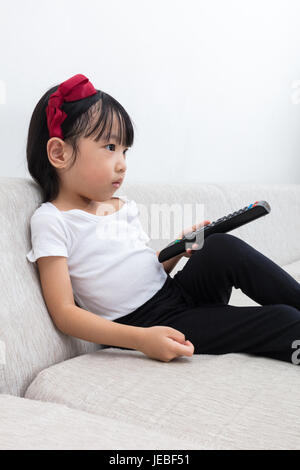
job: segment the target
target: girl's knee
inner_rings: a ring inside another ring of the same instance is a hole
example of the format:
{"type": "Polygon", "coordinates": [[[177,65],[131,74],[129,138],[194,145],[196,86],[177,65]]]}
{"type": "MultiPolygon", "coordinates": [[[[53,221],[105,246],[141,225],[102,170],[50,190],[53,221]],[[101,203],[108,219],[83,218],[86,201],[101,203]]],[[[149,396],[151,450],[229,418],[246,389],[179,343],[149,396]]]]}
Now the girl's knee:
{"type": "Polygon", "coordinates": [[[208,242],[219,243],[224,243],[228,244],[233,243],[238,243],[243,241],[239,238],[231,234],[227,233],[215,233],[206,238],[205,241],[205,242],[210,241],[208,242]]]}
{"type": "Polygon", "coordinates": [[[286,313],[284,314],[289,315],[295,317],[295,318],[300,320],[300,312],[296,307],[286,304],[279,304],[277,305],[280,311],[286,313]]]}
{"type": "Polygon", "coordinates": [[[269,305],[270,310],[270,314],[273,319],[272,321],[283,328],[290,328],[292,324],[295,331],[300,336],[300,311],[296,308],[290,305],[286,304],[277,304],[273,305],[269,305]]]}
{"type": "Polygon", "coordinates": [[[215,233],[206,238],[204,242],[204,248],[211,251],[213,255],[218,256],[218,259],[222,260],[222,259],[226,262],[231,263],[237,260],[239,261],[244,258],[245,251],[243,248],[243,241],[240,239],[230,234],[226,233],[215,233]]]}

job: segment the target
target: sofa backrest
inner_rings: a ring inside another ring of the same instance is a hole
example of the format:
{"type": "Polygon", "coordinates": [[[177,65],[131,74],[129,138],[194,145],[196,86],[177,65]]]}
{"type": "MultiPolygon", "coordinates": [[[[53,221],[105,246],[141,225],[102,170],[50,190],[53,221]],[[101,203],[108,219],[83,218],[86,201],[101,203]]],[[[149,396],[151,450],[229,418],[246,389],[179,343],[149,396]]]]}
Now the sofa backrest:
{"type": "MultiPolygon", "coordinates": [[[[184,205],[188,208],[192,205],[197,204],[204,207],[203,218],[212,221],[234,212],[256,201],[265,200],[270,204],[271,210],[269,214],[230,232],[232,234],[242,239],[267,256],[281,266],[300,260],[300,244],[299,240],[300,226],[300,185],[296,184],[222,183],[217,184],[211,183],[153,184],[136,184],[128,185],[127,195],[143,205],[160,204],[179,204],[184,205]]],[[[152,240],[148,245],[159,251],[174,239],[152,240]]],[[[146,219],[141,212],[141,221],[143,226],[150,229],[146,219]]],[[[156,233],[157,223],[156,219],[152,219],[152,227],[156,233]]],[[[193,220],[192,223],[199,222],[202,220],[193,220]]],[[[173,275],[177,272],[175,267],[173,275]]]]}
{"type": "Polygon", "coordinates": [[[23,396],[28,386],[38,373],[43,369],[74,356],[99,349],[99,345],[65,335],[55,327],[46,307],[42,293],[37,266],[27,260],[26,255],[31,248],[30,221],[31,216],[42,200],[37,184],[31,180],[24,178],[0,178],[0,213],[1,233],[0,244],[1,250],[0,323],[0,346],[1,350],[0,365],[0,392],[14,395],[23,396]]]}
{"type": "MultiPolygon", "coordinates": [[[[40,371],[54,364],[78,355],[101,348],[99,345],[64,335],[55,327],[45,305],[36,265],[27,260],[26,255],[31,248],[30,217],[41,202],[41,194],[37,184],[29,178],[0,178],[1,266],[0,305],[0,392],[23,396],[28,386],[40,371]]],[[[148,245],[156,251],[164,247],[178,235],[171,230],[175,220],[164,213],[164,221],[157,214],[161,207],[175,207],[174,217],[178,217],[177,206],[186,207],[190,210],[196,204],[203,204],[204,211],[203,218],[212,221],[237,210],[257,200],[263,199],[270,203],[272,211],[269,215],[231,232],[248,242],[281,265],[300,259],[300,245],[298,235],[300,228],[299,204],[300,198],[300,185],[213,184],[205,183],[194,184],[130,183],[125,182],[116,195],[124,194],[136,201],[140,210],[140,220],[151,240],[148,245]]],[[[195,222],[202,221],[192,219],[188,226],[195,222]]],[[[183,223],[179,231],[185,227],[183,223]]],[[[176,267],[172,274],[176,274],[176,267]]]]}

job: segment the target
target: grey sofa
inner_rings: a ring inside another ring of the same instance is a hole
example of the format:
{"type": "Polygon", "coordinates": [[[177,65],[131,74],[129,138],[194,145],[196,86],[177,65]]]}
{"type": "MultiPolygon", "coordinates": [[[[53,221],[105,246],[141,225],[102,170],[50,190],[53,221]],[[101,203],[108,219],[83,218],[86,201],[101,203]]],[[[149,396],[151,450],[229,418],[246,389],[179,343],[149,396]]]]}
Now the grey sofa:
{"type": "MultiPolygon", "coordinates": [[[[66,336],[55,327],[45,305],[36,267],[25,258],[31,246],[29,220],[41,200],[37,185],[28,178],[0,178],[1,259],[0,312],[0,449],[300,449],[300,369],[295,365],[269,358],[257,357],[246,354],[198,355],[178,358],[168,363],[150,359],[139,351],[107,347],[66,336]]],[[[272,259],[300,281],[300,185],[226,184],[124,184],[119,193],[124,194],[141,204],[162,203],[203,203],[205,208],[205,218],[212,221],[257,200],[268,200],[272,209],[270,214],[232,232],[272,259]]],[[[229,305],[258,305],[234,287],[229,305]]],[[[161,250],[171,239],[151,240],[150,245],[154,250],[161,250]]],[[[171,274],[182,268],[187,259],[183,257],[171,274]]]]}

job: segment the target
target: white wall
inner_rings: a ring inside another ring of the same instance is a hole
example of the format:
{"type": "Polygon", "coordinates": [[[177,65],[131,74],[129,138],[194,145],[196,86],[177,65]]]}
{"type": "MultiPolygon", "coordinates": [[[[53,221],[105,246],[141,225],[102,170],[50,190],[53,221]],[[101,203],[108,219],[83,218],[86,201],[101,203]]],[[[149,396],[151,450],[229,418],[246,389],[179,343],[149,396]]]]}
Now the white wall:
{"type": "Polygon", "coordinates": [[[125,107],[135,123],[136,136],[135,145],[128,153],[127,181],[190,182],[239,182],[300,183],[300,30],[299,26],[300,2],[296,0],[153,0],[50,0],[0,0],[0,176],[28,176],[25,153],[28,125],[34,106],[47,89],[77,73],[87,75],[95,87],[111,94],[125,107]]]}

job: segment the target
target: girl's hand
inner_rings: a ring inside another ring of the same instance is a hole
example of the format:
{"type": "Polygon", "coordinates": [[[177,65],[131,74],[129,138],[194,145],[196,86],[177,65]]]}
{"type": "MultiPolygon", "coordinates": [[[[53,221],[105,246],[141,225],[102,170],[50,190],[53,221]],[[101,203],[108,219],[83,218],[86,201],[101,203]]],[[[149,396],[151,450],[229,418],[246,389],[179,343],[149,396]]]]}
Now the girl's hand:
{"type": "MultiPolygon", "coordinates": [[[[205,221],[195,224],[191,227],[184,229],[181,233],[178,238],[181,238],[186,234],[194,231],[201,227],[202,227],[211,223],[209,220],[205,220],[205,221]]],[[[189,258],[192,256],[193,252],[193,250],[197,250],[197,249],[199,246],[199,244],[195,243],[192,246],[192,248],[188,248],[181,256],[183,256],[189,258]]]]}
{"type": "Polygon", "coordinates": [[[152,359],[156,359],[164,362],[168,362],[175,358],[182,356],[192,356],[194,352],[194,346],[190,341],[185,339],[185,335],[181,332],[171,327],[158,325],[150,327],[141,327],[137,347],[137,349],[152,359]]]}

